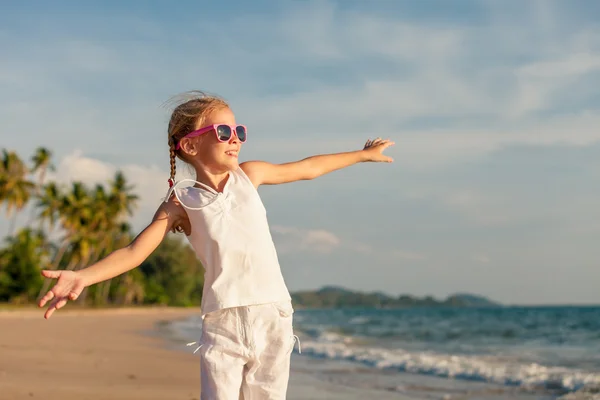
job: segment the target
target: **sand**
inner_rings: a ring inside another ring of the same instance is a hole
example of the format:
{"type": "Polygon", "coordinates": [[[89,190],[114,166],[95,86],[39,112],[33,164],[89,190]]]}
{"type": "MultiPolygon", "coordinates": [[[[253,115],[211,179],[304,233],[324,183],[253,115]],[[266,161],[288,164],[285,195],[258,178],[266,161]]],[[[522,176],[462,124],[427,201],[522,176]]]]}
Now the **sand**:
{"type": "Polygon", "coordinates": [[[155,400],[184,400],[199,399],[200,379],[199,361],[196,356],[167,349],[161,337],[149,334],[160,321],[185,317],[199,310],[154,309],[85,310],[81,311],[64,309],[56,313],[48,320],[44,320],[42,310],[0,311],[0,400],[20,400],[24,399],[67,400],[74,399],[87,400],[132,400],[136,399],[155,400]]]}

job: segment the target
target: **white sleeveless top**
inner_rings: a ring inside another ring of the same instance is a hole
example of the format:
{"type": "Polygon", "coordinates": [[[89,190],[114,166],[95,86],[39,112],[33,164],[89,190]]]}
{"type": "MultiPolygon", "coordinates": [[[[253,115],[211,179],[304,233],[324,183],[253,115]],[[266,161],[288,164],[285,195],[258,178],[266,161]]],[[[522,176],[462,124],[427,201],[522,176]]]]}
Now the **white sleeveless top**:
{"type": "Polygon", "coordinates": [[[205,275],[201,308],[203,317],[208,313],[224,308],[291,300],[290,295],[283,278],[276,251],[269,228],[265,208],[256,189],[244,171],[239,167],[231,172],[222,193],[217,192],[213,188],[190,179],[177,182],[169,191],[166,202],[173,192],[186,211],[191,225],[191,232],[188,239],[205,269],[205,275]],[[192,186],[177,188],[184,181],[195,182],[200,188],[192,186]]]}

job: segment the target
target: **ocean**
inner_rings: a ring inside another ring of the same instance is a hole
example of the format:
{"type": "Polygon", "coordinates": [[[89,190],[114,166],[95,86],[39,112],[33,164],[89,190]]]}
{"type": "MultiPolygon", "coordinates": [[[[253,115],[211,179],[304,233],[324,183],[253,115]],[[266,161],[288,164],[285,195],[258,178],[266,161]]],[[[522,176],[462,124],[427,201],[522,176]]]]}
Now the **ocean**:
{"type": "MultiPolygon", "coordinates": [[[[453,398],[453,393],[472,392],[476,385],[484,384],[488,392],[501,393],[498,398],[574,398],[574,393],[585,393],[592,398],[600,397],[592,393],[600,393],[600,307],[574,307],[431,308],[383,309],[296,309],[294,316],[294,329],[300,340],[302,359],[296,362],[305,372],[314,371],[325,381],[349,385],[360,383],[360,387],[401,393],[416,392],[415,398],[453,398]],[[424,386],[420,392],[416,386],[424,386]],[[338,372],[348,371],[349,375],[338,372]]],[[[201,322],[200,317],[176,322],[171,326],[181,337],[197,341],[201,322]]]]}

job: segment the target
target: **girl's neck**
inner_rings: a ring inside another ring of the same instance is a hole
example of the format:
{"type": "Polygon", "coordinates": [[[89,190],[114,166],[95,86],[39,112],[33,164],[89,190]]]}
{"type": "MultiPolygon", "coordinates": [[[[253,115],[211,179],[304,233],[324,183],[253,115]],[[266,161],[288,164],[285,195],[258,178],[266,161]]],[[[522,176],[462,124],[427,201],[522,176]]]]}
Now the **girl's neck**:
{"type": "Polygon", "coordinates": [[[210,171],[202,170],[196,170],[196,181],[208,186],[218,192],[222,192],[228,180],[229,176],[229,171],[218,173],[211,173],[210,171]]]}

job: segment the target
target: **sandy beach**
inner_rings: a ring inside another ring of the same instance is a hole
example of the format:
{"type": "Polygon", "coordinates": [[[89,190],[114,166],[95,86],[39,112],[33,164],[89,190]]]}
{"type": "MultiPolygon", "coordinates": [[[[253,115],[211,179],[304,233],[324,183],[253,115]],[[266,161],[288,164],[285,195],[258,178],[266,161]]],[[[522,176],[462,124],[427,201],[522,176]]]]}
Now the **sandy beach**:
{"type": "Polygon", "coordinates": [[[130,400],[134,399],[157,400],[184,400],[199,399],[199,361],[194,355],[168,350],[162,338],[151,334],[154,328],[161,321],[185,317],[199,310],[188,309],[182,310],[170,309],[130,309],[108,310],[61,310],[48,320],[44,320],[42,310],[0,311],[0,400],[16,400],[41,398],[48,400],[86,399],[91,400],[130,400]]]}

